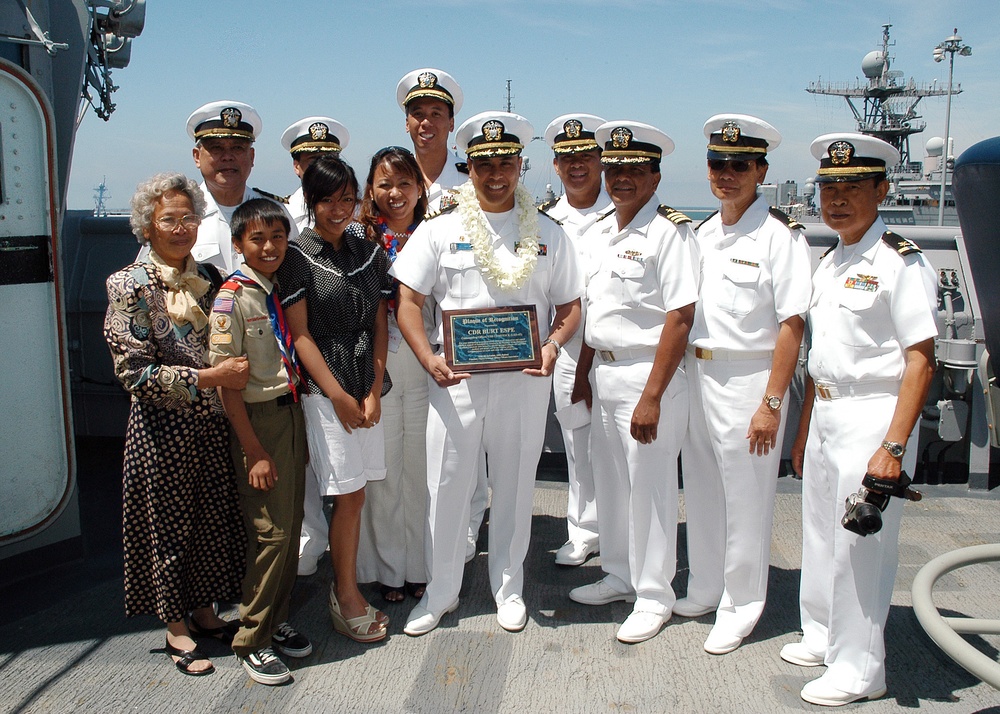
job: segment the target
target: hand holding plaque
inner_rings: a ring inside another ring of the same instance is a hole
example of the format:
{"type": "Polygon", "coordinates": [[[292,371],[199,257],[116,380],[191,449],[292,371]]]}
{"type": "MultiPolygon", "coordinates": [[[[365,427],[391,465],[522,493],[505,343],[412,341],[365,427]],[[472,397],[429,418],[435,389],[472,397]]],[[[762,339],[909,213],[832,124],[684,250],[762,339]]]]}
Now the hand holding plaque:
{"type": "Polygon", "coordinates": [[[442,310],[444,341],[444,356],[449,368],[457,372],[519,371],[528,368],[537,369],[541,367],[542,360],[535,305],[518,305],[505,307],[453,310],[442,310]]]}

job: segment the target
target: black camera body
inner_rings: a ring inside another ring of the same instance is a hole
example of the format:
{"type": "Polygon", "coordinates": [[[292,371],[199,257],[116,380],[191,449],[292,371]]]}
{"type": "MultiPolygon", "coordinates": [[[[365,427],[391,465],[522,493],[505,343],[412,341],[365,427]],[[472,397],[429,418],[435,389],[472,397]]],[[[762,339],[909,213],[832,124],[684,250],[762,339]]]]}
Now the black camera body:
{"type": "Polygon", "coordinates": [[[922,498],[920,493],[909,488],[911,480],[905,472],[901,472],[899,479],[895,481],[877,478],[866,473],[863,479],[861,488],[855,493],[850,495],[845,502],[846,510],[841,522],[844,528],[863,537],[880,531],[882,527],[881,513],[885,510],[892,496],[918,501],[922,498]]]}

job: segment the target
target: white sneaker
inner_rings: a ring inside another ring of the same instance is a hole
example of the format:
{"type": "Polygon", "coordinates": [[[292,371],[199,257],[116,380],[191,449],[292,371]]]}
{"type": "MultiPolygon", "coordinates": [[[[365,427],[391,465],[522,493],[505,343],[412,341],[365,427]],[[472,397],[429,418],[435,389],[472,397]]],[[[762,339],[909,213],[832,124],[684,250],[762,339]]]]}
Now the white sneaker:
{"type": "Polygon", "coordinates": [[[793,642],[783,646],[780,652],[780,656],[784,661],[798,666],[807,667],[812,667],[819,666],[824,664],[824,656],[815,654],[808,650],[803,642],[793,642]]]}
{"type": "Polygon", "coordinates": [[[510,632],[518,632],[524,629],[527,621],[526,608],[523,599],[519,596],[515,595],[508,598],[505,602],[498,606],[497,616],[497,620],[501,627],[510,632]]]}
{"type": "Polygon", "coordinates": [[[653,637],[658,633],[670,616],[661,614],[643,611],[633,611],[620,627],[617,633],[617,639],[624,643],[640,643],[653,637]]]}
{"type": "Polygon", "coordinates": [[[599,552],[599,547],[597,543],[592,543],[570,540],[558,549],[555,555],[555,562],[557,565],[574,566],[582,565],[590,556],[599,552]]]}
{"type": "Polygon", "coordinates": [[[581,604],[592,605],[603,605],[618,601],[635,602],[636,598],[635,593],[622,593],[611,586],[605,577],[597,582],[572,589],[569,593],[570,599],[581,604]]]}

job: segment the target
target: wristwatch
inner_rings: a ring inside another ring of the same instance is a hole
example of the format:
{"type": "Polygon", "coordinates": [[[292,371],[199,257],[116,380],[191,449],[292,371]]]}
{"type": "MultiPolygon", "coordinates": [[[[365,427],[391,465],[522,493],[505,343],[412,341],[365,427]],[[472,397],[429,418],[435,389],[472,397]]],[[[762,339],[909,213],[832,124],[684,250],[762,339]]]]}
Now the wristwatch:
{"type": "Polygon", "coordinates": [[[781,397],[773,395],[765,395],[762,400],[765,405],[772,411],[779,411],[782,405],[782,401],[781,397]]]}
{"type": "Polygon", "coordinates": [[[905,454],[905,445],[900,443],[884,440],[881,444],[881,448],[885,449],[892,457],[899,459],[905,454]]]}
{"type": "Polygon", "coordinates": [[[549,338],[543,341],[542,346],[547,344],[551,344],[555,346],[556,350],[557,358],[561,353],[561,347],[560,343],[553,339],[549,338]]]}

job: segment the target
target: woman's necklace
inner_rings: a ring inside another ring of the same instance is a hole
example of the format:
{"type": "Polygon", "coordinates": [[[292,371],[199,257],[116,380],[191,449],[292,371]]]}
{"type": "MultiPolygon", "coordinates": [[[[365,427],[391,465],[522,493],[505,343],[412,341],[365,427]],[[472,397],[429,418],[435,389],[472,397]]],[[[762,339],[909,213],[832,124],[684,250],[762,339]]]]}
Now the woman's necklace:
{"type": "MultiPolygon", "coordinates": [[[[389,227],[384,217],[377,218],[377,226],[381,239],[382,245],[387,254],[390,264],[394,262],[400,249],[401,251],[400,238],[404,244],[418,224],[412,223],[405,232],[396,233],[389,227]]],[[[399,281],[393,278],[393,290],[387,302],[388,311],[391,315],[395,315],[397,303],[399,281]]]]}
{"type": "Polygon", "coordinates": [[[458,207],[465,234],[471,244],[475,258],[484,277],[495,286],[504,291],[513,291],[522,288],[532,274],[537,263],[539,231],[537,212],[530,195],[524,187],[518,184],[515,189],[515,206],[519,243],[516,251],[517,259],[511,270],[505,270],[495,255],[492,237],[493,233],[479,203],[473,184],[469,180],[458,189],[458,207]]]}

